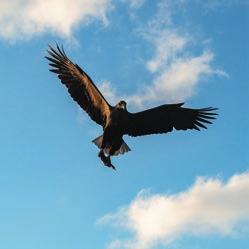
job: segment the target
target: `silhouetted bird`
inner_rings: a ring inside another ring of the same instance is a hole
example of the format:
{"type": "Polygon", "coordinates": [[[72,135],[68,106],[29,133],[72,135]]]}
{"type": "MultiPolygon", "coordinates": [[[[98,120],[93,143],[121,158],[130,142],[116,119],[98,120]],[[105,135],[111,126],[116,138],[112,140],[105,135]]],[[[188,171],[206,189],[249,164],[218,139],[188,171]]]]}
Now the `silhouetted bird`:
{"type": "Polygon", "coordinates": [[[123,154],[131,150],[123,139],[123,135],[140,136],[151,134],[165,133],[170,132],[174,129],[181,130],[206,128],[205,123],[210,124],[217,114],[213,112],[218,109],[212,107],[197,109],[191,109],[182,107],[184,103],[170,104],[163,105],[137,113],[131,113],[127,111],[127,106],[126,102],[122,100],[113,107],[108,103],[91,79],[78,65],[73,63],[66,55],[63,48],[59,48],[57,44],[57,50],[49,46],[47,59],[50,61],[51,71],[57,74],[62,83],[66,86],[71,96],[88,114],[92,120],[103,127],[103,134],[92,141],[100,148],[99,156],[104,164],[109,167],[115,169],[111,162],[110,157],[116,155],[123,154]]]}

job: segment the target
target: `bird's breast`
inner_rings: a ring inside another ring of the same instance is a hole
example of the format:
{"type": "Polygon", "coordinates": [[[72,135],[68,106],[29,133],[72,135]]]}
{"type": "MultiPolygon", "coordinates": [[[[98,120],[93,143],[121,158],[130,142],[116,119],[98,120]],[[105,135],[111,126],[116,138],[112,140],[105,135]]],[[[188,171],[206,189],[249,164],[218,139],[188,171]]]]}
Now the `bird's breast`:
{"type": "Polygon", "coordinates": [[[107,124],[107,127],[109,127],[113,129],[118,130],[122,129],[124,121],[124,111],[122,110],[114,110],[109,117],[107,124]]]}

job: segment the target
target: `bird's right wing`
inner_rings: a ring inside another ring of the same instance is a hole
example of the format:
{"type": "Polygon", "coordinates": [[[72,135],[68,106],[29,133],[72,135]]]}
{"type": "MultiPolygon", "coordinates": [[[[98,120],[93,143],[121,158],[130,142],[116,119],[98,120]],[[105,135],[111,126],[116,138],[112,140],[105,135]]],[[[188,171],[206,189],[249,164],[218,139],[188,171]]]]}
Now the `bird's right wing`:
{"type": "Polygon", "coordinates": [[[100,125],[104,126],[106,117],[110,112],[111,107],[100,92],[91,79],[78,65],[73,63],[66,55],[62,47],[61,50],[57,44],[57,49],[53,49],[50,45],[47,51],[49,55],[45,57],[51,62],[49,64],[52,68],[49,70],[57,74],[62,83],[68,88],[68,91],[73,99],[86,111],[91,118],[93,120],[100,125]]]}
{"type": "Polygon", "coordinates": [[[152,134],[172,132],[173,128],[177,130],[184,130],[191,129],[200,130],[200,128],[207,128],[203,123],[212,123],[210,120],[214,119],[217,114],[213,112],[218,109],[209,107],[210,108],[194,109],[180,107],[184,104],[182,103],[177,103],[179,104],[163,105],[137,113],[128,113],[128,116],[124,126],[124,133],[131,136],[139,136],[152,134]]]}

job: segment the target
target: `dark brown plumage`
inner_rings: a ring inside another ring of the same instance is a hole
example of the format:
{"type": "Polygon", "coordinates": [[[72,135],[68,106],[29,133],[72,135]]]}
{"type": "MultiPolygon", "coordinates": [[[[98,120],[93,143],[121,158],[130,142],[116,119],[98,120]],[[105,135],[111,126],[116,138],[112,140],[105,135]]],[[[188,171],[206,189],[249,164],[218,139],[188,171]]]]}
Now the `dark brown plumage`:
{"type": "Polygon", "coordinates": [[[115,169],[110,160],[110,156],[122,154],[131,150],[123,140],[123,135],[138,136],[171,132],[174,129],[181,130],[207,128],[205,124],[210,124],[217,114],[213,112],[218,108],[211,108],[193,109],[181,107],[184,103],[163,105],[137,113],[131,113],[126,110],[126,101],[120,101],[115,107],[109,104],[90,78],[78,65],[73,63],[66,55],[63,48],[55,48],[49,46],[47,58],[51,67],[50,71],[56,73],[61,81],[67,88],[71,96],[88,114],[92,120],[103,127],[103,134],[92,141],[100,148],[99,156],[103,163],[107,166],[115,169]]]}

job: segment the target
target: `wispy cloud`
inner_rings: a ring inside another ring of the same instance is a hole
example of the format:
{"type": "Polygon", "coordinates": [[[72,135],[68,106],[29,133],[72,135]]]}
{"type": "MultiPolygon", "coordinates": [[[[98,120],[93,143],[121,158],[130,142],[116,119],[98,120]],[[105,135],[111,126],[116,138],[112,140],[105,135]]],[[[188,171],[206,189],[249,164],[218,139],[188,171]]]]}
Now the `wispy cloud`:
{"type": "Polygon", "coordinates": [[[129,104],[138,107],[143,107],[147,103],[172,102],[180,102],[190,98],[195,94],[196,88],[199,83],[209,76],[214,75],[229,77],[226,73],[221,70],[216,69],[212,68],[211,63],[214,57],[213,53],[209,51],[204,51],[200,56],[183,58],[178,58],[172,63],[158,74],[154,79],[153,83],[143,88],[139,93],[132,95],[118,95],[116,90],[112,86],[109,82],[106,81],[99,85],[99,87],[102,92],[107,99],[114,103],[121,99],[125,99],[129,104]]]}
{"type": "Polygon", "coordinates": [[[159,1],[157,11],[154,16],[150,19],[146,25],[138,30],[140,37],[150,43],[154,51],[154,53],[150,59],[145,62],[145,66],[148,71],[153,74],[153,79],[151,83],[140,87],[136,94],[125,96],[127,95],[118,96],[114,87],[109,83],[102,84],[100,87],[103,92],[113,103],[120,99],[126,99],[129,104],[138,107],[142,107],[149,104],[166,102],[182,102],[192,97],[197,91],[198,85],[207,79],[212,76],[217,76],[228,77],[228,74],[219,69],[213,68],[214,53],[210,48],[203,46],[202,51],[197,55],[193,52],[193,47],[198,47],[201,45],[196,40],[194,36],[187,32],[185,28],[174,24],[174,16],[177,8],[179,9],[184,2],[180,1],[169,1],[159,1]]]}
{"type": "Polygon", "coordinates": [[[147,68],[152,72],[156,72],[167,65],[171,60],[175,59],[180,52],[184,49],[188,42],[189,42],[187,37],[178,34],[172,30],[168,29],[165,29],[156,34],[151,37],[150,38],[150,39],[153,44],[155,51],[155,55],[152,59],[147,62],[147,68]]]}
{"type": "Polygon", "coordinates": [[[219,234],[223,236],[233,236],[242,232],[249,224],[249,172],[232,176],[226,183],[218,178],[203,178],[199,177],[191,187],[182,192],[174,194],[150,194],[145,191],[141,191],[135,199],[127,206],[122,207],[116,213],[106,215],[97,222],[103,224],[113,224],[120,229],[131,232],[132,237],[127,240],[118,239],[111,242],[109,248],[116,249],[148,249],[160,244],[166,245],[172,243],[183,236],[206,236],[215,234],[219,234]]]}
{"type": "Polygon", "coordinates": [[[116,90],[112,86],[110,82],[108,81],[105,81],[101,82],[98,86],[98,87],[105,97],[106,99],[111,101],[111,104],[115,104],[121,99],[123,99],[121,98],[123,97],[118,95],[116,90]]]}
{"type": "Polygon", "coordinates": [[[106,15],[111,6],[111,0],[73,0],[73,4],[71,0],[12,0],[10,1],[4,0],[0,2],[0,37],[10,40],[26,39],[45,32],[51,32],[63,37],[69,38],[72,34],[73,30],[77,28],[81,24],[86,24],[93,19],[97,19],[101,21],[106,25],[108,21],[106,15]]]}
{"type": "Polygon", "coordinates": [[[185,100],[191,98],[194,94],[196,90],[197,85],[207,77],[212,75],[227,76],[223,71],[212,68],[211,63],[214,57],[213,53],[209,51],[205,51],[199,56],[183,58],[178,58],[161,72],[155,79],[153,84],[150,88],[146,95],[142,95],[149,100],[153,100],[156,99],[160,101],[165,100],[176,102],[185,100]]]}

